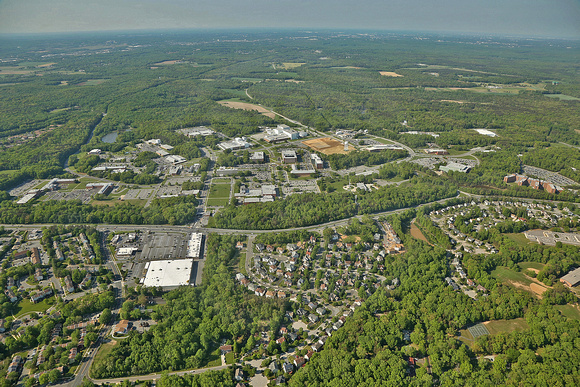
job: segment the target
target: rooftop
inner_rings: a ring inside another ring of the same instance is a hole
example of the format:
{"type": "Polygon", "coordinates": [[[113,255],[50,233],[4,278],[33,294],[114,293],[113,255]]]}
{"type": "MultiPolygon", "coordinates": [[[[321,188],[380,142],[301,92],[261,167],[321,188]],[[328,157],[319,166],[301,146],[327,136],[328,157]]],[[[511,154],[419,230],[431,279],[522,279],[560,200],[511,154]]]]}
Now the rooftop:
{"type": "Polygon", "coordinates": [[[185,285],[189,285],[190,281],[193,264],[193,259],[182,259],[180,260],[170,260],[152,261],[147,263],[145,267],[147,271],[143,284],[149,287],[155,287],[159,286],[164,287],[171,287],[185,285]]]}

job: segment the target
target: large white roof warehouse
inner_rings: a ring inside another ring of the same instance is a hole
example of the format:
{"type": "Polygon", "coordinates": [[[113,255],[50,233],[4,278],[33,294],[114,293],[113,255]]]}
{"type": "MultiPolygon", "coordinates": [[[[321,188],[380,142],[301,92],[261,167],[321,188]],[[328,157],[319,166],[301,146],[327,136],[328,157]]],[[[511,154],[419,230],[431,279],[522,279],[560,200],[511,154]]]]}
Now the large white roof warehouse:
{"type": "Polygon", "coordinates": [[[147,272],[143,282],[143,286],[154,287],[177,287],[183,285],[190,285],[193,263],[193,259],[181,259],[177,260],[171,260],[151,261],[146,264],[145,268],[147,272]]]}

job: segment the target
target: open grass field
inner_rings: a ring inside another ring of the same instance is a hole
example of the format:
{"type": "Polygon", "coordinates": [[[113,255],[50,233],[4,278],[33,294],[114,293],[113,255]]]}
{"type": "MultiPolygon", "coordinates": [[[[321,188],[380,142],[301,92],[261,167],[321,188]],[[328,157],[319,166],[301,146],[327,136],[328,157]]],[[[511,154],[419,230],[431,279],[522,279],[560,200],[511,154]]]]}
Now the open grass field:
{"type": "Polygon", "coordinates": [[[247,110],[251,110],[256,111],[262,114],[271,118],[275,118],[275,114],[268,110],[263,107],[257,105],[244,102],[237,102],[229,100],[224,100],[222,101],[217,101],[220,105],[235,109],[247,110]]]}
{"type": "Polygon", "coordinates": [[[522,246],[527,246],[535,243],[528,240],[523,233],[507,233],[509,234],[505,234],[510,240],[514,241],[517,245],[522,246]]]}
{"type": "Polygon", "coordinates": [[[329,187],[332,187],[334,190],[335,191],[343,192],[343,187],[347,185],[348,184],[348,180],[347,178],[343,178],[331,183],[327,183],[328,188],[329,187]]]}
{"type": "Polygon", "coordinates": [[[491,274],[496,278],[502,282],[521,289],[525,290],[534,294],[541,298],[541,295],[549,288],[538,281],[537,281],[527,276],[523,273],[512,270],[506,267],[498,267],[497,269],[493,270],[491,274]]]}
{"type": "Polygon", "coordinates": [[[227,198],[211,198],[207,200],[207,205],[210,206],[225,206],[229,203],[229,199],[227,198]]]}
{"type": "Polygon", "coordinates": [[[580,310],[578,307],[570,305],[559,305],[555,307],[565,316],[569,318],[574,319],[580,320],[580,310]]]}
{"type": "Polygon", "coordinates": [[[504,332],[507,333],[529,329],[528,325],[524,318],[517,318],[510,320],[497,320],[484,322],[465,329],[460,330],[460,336],[455,337],[460,341],[469,346],[473,345],[477,337],[488,334],[492,335],[496,335],[504,332]]]}
{"type": "Polygon", "coordinates": [[[519,266],[524,270],[528,269],[537,270],[539,271],[540,270],[546,265],[541,263],[535,262],[521,262],[517,265],[519,266]]]}
{"type": "Polygon", "coordinates": [[[522,273],[512,270],[506,267],[499,266],[491,272],[492,276],[493,276],[502,282],[514,285],[516,283],[520,284],[528,288],[533,281],[528,277],[522,273]]]}
{"type": "Polygon", "coordinates": [[[483,323],[491,335],[495,335],[501,333],[508,333],[516,331],[522,331],[530,328],[529,326],[523,317],[510,320],[497,320],[485,322],[483,323]]]}
{"type": "Polygon", "coordinates": [[[44,312],[53,305],[54,298],[50,297],[35,304],[28,299],[22,299],[18,304],[17,308],[17,312],[15,313],[15,317],[19,317],[33,312],[44,312]]]}
{"type": "Polygon", "coordinates": [[[117,341],[113,340],[111,342],[107,342],[101,345],[98,350],[97,354],[96,354],[94,359],[94,363],[97,364],[99,363],[111,353],[114,346],[116,345],[117,341]]]}
{"type": "Polygon", "coordinates": [[[322,153],[327,155],[336,154],[346,154],[355,149],[350,145],[348,147],[348,151],[344,151],[344,145],[342,142],[333,139],[329,137],[324,137],[326,138],[321,138],[303,141],[302,143],[314,150],[322,153]]]}
{"type": "Polygon", "coordinates": [[[231,189],[231,185],[229,184],[212,184],[209,195],[210,198],[229,198],[231,189]]]}

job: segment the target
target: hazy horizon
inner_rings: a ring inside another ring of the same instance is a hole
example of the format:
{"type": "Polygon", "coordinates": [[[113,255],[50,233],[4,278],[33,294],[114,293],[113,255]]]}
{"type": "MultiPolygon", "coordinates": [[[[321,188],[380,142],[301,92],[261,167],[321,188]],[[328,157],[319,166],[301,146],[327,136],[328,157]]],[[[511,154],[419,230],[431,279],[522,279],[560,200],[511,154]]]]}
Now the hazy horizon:
{"type": "Polygon", "coordinates": [[[193,3],[189,0],[101,0],[97,2],[85,0],[0,0],[0,34],[32,34],[78,32],[100,32],[198,30],[296,29],[373,30],[400,32],[426,32],[437,33],[510,35],[535,37],[580,39],[580,0],[537,0],[532,3],[524,0],[490,0],[486,2],[471,0],[381,0],[362,0],[358,2],[343,0],[319,0],[315,2],[304,0],[250,0],[243,2],[228,0],[199,0],[193,3]]]}

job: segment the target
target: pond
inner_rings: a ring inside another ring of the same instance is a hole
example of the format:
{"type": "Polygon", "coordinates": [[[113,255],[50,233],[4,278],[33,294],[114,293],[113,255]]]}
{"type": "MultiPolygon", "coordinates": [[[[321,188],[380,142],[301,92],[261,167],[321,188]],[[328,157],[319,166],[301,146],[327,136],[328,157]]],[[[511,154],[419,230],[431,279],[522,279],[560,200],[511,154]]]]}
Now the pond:
{"type": "Polygon", "coordinates": [[[118,132],[113,132],[106,135],[101,138],[101,141],[105,143],[113,143],[115,142],[117,137],[118,137],[118,132]]]}

